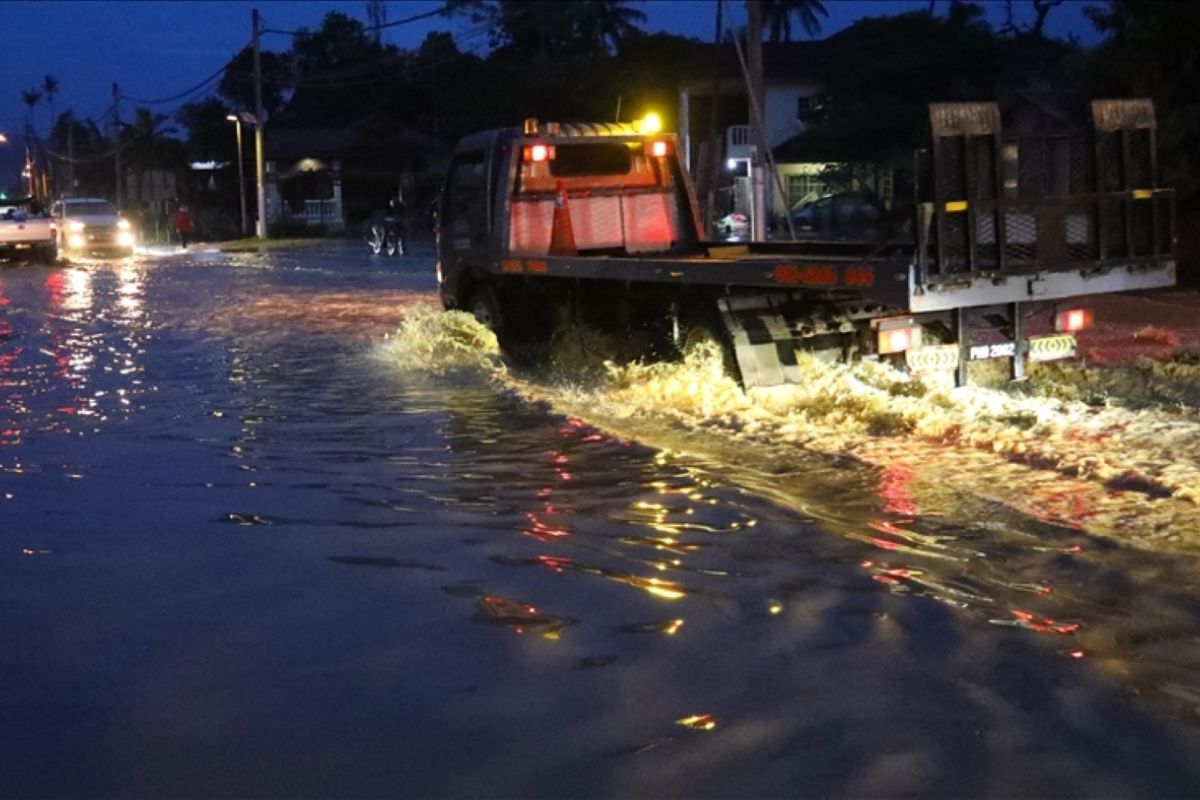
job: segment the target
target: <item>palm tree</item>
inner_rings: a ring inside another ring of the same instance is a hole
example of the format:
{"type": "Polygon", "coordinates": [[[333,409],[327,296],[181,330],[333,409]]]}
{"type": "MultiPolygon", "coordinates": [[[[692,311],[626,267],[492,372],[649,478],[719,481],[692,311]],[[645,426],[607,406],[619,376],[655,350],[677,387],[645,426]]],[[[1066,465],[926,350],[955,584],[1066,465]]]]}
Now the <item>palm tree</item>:
{"type": "Polygon", "coordinates": [[[175,127],[163,127],[170,119],[167,115],[153,112],[146,107],[138,107],[135,111],[134,120],[126,126],[122,133],[123,143],[128,155],[128,163],[135,176],[134,196],[126,199],[140,201],[145,181],[144,177],[148,171],[159,169],[170,169],[174,166],[171,155],[173,150],[168,144],[170,140],[164,135],[176,132],[175,127]]]}
{"type": "Polygon", "coordinates": [[[42,91],[38,89],[21,90],[22,100],[28,106],[27,119],[27,123],[32,126],[32,113],[35,106],[40,100],[42,96],[42,91]]]}
{"type": "Polygon", "coordinates": [[[798,20],[809,37],[814,37],[819,33],[821,25],[818,17],[828,17],[828,13],[821,0],[761,0],[763,19],[769,31],[769,42],[791,41],[792,30],[791,25],[793,17],[798,20]]]}
{"type": "Polygon", "coordinates": [[[629,7],[624,0],[583,0],[576,4],[576,19],[580,38],[602,48],[611,47],[616,50],[628,36],[639,31],[637,24],[646,22],[647,17],[642,11],[629,7]]]}
{"type": "Polygon", "coordinates": [[[54,100],[59,88],[59,82],[53,75],[45,75],[40,90],[45,96],[49,105],[50,115],[50,130],[52,131],[56,121],[54,100]]]}

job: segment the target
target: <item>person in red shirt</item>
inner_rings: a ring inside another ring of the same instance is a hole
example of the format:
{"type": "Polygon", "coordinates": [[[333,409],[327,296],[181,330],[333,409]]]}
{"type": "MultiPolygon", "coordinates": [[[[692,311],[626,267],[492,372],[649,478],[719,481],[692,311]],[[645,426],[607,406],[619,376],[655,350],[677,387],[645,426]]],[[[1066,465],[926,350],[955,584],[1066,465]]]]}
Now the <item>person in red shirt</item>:
{"type": "Polygon", "coordinates": [[[192,226],[192,221],[190,213],[186,205],[181,205],[174,215],[174,227],[179,237],[182,247],[186,249],[192,226]]]}

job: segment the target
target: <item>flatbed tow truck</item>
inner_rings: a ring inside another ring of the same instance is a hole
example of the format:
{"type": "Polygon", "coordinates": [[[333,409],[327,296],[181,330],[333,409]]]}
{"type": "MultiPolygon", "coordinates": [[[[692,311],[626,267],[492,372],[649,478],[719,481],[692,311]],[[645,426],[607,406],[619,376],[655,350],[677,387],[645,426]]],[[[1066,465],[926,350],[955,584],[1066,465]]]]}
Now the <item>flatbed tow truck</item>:
{"type": "Polygon", "coordinates": [[[832,360],[889,359],[918,372],[949,371],[964,385],[971,360],[1007,358],[1013,379],[1024,378],[1026,362],[1074,356],[1074,332],[1091,324],[1091,312],[1078,304],[1087,295],[1168,287],[1175,284],[1176,196],[1158,185],[1154,109],[1149,99],[1092,101],[1088,134],[1055,144],[1070,166],[1047,192],[1019,180],[1033,158],[1045,160],[1048,149],[1027,139],[1006,138],[996,103],[933,104],[929,108],[931,147],[916,154],[915,209],[904,234],[875,241],[705,242],[695,192],[679,157],[678,137],[616,123],[560,124],[526,120],[522,128],[490,130],[465,137],[455,149],[440,202],[438,224],[438,286],[444,308],[467,310],[495,331],[504,350],[543,340],[566,321],[622,332],[649,357],[675,357],[703,341],[722,347],[728,368],[746,388],[801,381],[797,350],[832,360]]]}

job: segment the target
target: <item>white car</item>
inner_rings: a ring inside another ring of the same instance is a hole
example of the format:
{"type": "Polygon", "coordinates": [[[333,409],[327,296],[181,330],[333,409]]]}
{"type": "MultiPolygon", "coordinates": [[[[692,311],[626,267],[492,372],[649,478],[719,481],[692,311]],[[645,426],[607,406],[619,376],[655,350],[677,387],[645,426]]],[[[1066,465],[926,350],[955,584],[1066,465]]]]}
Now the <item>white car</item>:
{"type": "Polygon", "coordinates": [[[127,256],[132,255],[136,237],[131,223],[121,215],[109,201],[98,198],[64,198],[51,205],[51,216],[57,223],[60,255],[110,255],[127,256]]]}

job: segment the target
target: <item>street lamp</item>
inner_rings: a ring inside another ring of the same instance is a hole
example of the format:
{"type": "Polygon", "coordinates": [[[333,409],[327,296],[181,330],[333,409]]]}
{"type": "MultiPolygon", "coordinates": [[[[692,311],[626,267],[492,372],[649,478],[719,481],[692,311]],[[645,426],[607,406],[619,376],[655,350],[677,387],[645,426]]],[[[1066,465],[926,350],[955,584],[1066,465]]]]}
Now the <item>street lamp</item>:
{"type": "Polygon", "coordinates": [[[242,141],[242,121],[256,123],[255,118],[250,114],[243,112],[239,114],[229,114],[226,119],[235,123],[236,127],[237,154],[241,223],[241,232],[243,237],[248,236],[248,218],[244,179],[244,163],[242,141]]]}

